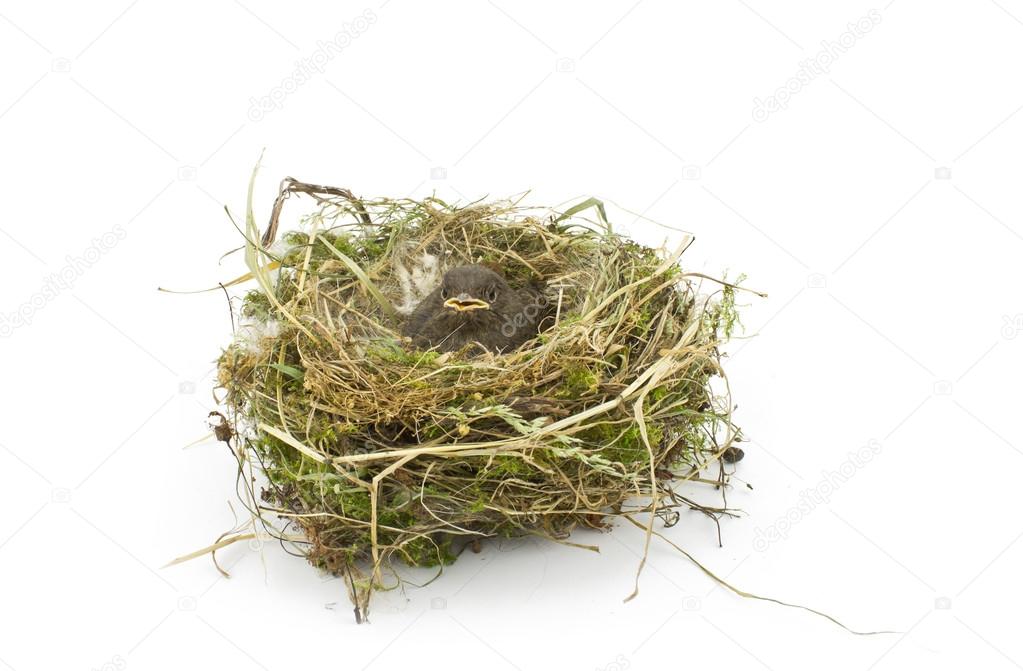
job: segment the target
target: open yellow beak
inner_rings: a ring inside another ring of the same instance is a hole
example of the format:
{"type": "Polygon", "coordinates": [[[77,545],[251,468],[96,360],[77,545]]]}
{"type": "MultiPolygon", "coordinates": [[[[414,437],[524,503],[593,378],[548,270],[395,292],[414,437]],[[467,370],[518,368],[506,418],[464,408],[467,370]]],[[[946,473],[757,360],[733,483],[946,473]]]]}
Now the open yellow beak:
{"type": "Polygon", "coordinates": [[[460,312],[481,309],[490,309],[490,304],[479,299],[472,298],[465,294],[463,294],[455,298],[451,298],[445,301],[444,306],[460,312]]]}

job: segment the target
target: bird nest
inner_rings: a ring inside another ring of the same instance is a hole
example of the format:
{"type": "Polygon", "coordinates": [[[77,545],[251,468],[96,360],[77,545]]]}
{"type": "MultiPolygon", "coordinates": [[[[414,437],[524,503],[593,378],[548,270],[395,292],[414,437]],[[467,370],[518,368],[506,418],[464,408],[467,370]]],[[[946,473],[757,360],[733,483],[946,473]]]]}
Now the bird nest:
{"type": "Polygon", "coordinates": [[[252,212],[250,183],[246,229],[248,276],[260,286],[243,297],[235,340],[221,353],[218,371],[226,412],[217,436],[228,442],[239,462],[238,487],[252,518],[210,549],[241,539],[279,538],[319,568],[345,579],[359,619],[365,616],[371,592],[397,584],[401,565],[443,567],[467,547],[478,550],[480,541],[530,534],[565,543],[575,528],[607,529],[617,517],[646,528],[648,545],[656,518],[673,525],[680,509],[695,509],[717,518],[728,508],[702,506],[678,491],[679,484],[694,480],[724,489],[728,475],[723,464],[741,458],[728,388],[720,364],[720,348],[737,323],[734,283],[714,281],[709,297],[698,292],[710,277],[682,270],[679,255],[647,247],[611,230],[600,202],[592,199],[562,211],[528,209],[513,201],[451,205],[439,199],[358,199],[346,190],[287,181],[283,181],[268,228],[261,236],[252,212]],[[513,350],[499,353],[469,347],[440,353],[402,335],[409,313],[437,286],[446,269],[470,263],[498,270],[512,288],[531,287],[545,297],[549,318],[530,340],[513,350]],[[296,230],[278,235],[278,221],[285,201],[294,194],[310,196],[317,205],[296,230]]]}

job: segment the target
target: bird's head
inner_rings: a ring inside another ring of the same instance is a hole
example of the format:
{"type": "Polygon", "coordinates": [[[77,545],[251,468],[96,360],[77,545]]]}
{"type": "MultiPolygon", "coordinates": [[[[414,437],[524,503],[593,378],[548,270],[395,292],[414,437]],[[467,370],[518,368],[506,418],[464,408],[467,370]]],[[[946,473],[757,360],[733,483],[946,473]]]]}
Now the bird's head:
{"type": "Polygon", "coordinates": [[[440,290],[440,296],[445,309],[468,318],[476,311],[500,311],[500,307],[511,291],[504,278],[490,269],[477,265],[454,267],[444,275],[440,290]]]}

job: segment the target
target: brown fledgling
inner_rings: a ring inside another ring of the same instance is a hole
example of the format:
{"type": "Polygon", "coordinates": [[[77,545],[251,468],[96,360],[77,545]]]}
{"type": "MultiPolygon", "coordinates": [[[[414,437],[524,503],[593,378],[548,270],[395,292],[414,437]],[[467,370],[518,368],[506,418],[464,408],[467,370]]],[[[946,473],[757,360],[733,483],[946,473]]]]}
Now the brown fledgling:
{"type": "Polygon", "coordinates": [[[534,289],[516,290],[510,287],[502,276],[490,269],[479,265],[468,265],[453,268],[446,272],[439,286],[416,307],[405,326],[404,335],[411,337],[417,346],[437,349],[442,352],[458,350],[469,344],[476,344],[490,351],[501,352],[513,350],[537,334],[540,321],[547,312],[547,302],[540,291],[534,289]]]}

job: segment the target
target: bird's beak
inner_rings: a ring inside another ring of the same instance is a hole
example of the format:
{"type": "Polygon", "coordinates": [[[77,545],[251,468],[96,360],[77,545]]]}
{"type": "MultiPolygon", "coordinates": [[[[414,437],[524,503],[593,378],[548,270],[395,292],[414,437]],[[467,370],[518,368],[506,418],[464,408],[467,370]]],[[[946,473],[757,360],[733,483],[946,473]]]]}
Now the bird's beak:
{"type": "Polygon", "coordinates": [[[444,305],[455,310],[460,312],[481,309],[490,309],[490,304],[482,300],[474,298],[465,292],[445,301],[444,305]]]}

